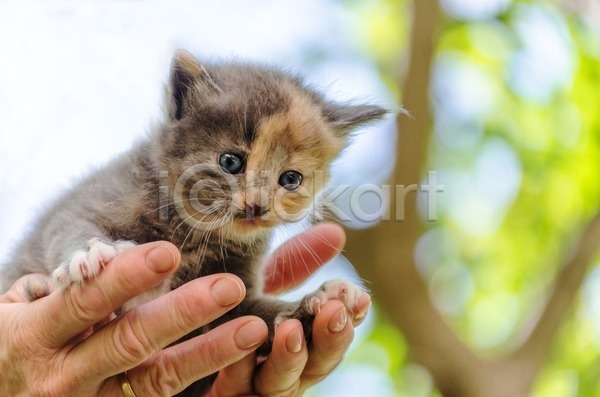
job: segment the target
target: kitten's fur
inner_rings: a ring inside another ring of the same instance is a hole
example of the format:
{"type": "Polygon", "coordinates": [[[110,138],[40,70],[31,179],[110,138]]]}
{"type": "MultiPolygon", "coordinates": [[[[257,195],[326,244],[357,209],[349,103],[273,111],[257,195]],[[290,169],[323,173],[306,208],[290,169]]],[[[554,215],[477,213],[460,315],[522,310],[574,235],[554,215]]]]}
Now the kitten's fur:
{"type": "MultiPolygon", "coordinates": [[[[217,272],[230,272],[239,276],[247,287],[247,296],[243,303],[219,320],[223,322],[235,317],[248,314],[258,315],[266,321],[272,334],[274,323],[290,317],[301,319],[309,336],[312,318],[320,303],[327,299],[343,299],[351,310],[358,290],[352,283],[340,281],[326,283],[320,290],[297,303],[288,303],[263,295],[260,268],[272,228],[286,220],[279,216],[308,209],[313,203],[314,196],[328,179],[330,162],[345,148],[348,132],[359,126],[382,117],[387,112],[378,106],[331,103],[296,77],[272,68],[235,62],[202,65],[186,51],[178,51],[174,57],[167,90],[164,121],[144,140],[100,170],[90,175],[60,198],[41,218],[27,239],[20,245],[0,278],[0,290],[5,291],[17,278],[30,273],[53,273],[54,279],[63,285],[94,276],[119,251],[132,245],[161,240],[172,241],[181,251],[182,263],[176,274],[154,291],[155,295],[164,293],[192,279],[217,272]],[[225,153],[237,154],[245,163],[240,173],[228,174],[219,166],[220,156],[225,153]],[[278,184],[281,173],[294,170],[303,176],[299,189],[288,191],[278,184]]],[[[30,291],[33,300],[45,291],[30,291]]],[[[216,325],[211,323],[196,333],[202,333],[216,325]]]]}

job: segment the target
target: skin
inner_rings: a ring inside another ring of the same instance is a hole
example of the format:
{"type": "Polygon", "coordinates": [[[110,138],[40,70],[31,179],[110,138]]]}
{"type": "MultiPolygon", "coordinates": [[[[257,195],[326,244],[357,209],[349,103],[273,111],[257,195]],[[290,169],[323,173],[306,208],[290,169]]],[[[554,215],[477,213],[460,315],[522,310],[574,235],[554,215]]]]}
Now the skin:
{"type": "MultiPolygon", "coordinates": [[[[296,320],[286,321],[277,328],[272,352],[264,362],[257,366],[254,352],[267,337],[267,327],[260,318],[249,316],[235,319],[203,335],[174,346],[168,345],[199,326],[215,319],[240,302],[246,292],[241,280],[230,274],[216,274],[191,281],[178,289],[140,306],[109,322],[112,312],[130,299],[152,288],[175,271],[179,263],[179,252],[171,243],[156,242],[129,249],[115,257],[98,277],[84,284],[57,290],[43,298],[28,303],[24,296],[24,285],[46,281],[45,276],[29,275],[19,280],[0,300],[0,395],[67,396],[123,396],[117,375],[127,370],[130,383],[137,395],[171,396],[195,381],[217,371],[217,378],[207,396],[299,396],[309,387],[325,378],[341,361],[354,335],[354,327],[362,321],[370,306],[370,296],[365,292],[359,299],[352,316],[340,301],[333,300],[326,303],[315,318],[311,345],[306,346],[300,323],[296,320]]],[[[284,246],[267,262],[265,291],[280,292],[302,281],[338,252],[346,241],[343,230],[331,223],[314,227],[284,246]],[[296,256],[284,254],[295,246],[301,251],[296,256]]]]}

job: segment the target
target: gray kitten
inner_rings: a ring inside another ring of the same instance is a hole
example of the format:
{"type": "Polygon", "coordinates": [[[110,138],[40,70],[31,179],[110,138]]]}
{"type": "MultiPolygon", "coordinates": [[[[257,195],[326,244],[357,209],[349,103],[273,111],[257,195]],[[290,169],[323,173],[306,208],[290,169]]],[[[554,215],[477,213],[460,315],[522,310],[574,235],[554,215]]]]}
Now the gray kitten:
{"type": "MultiPolygon", "coordinates": [[[[234,273],[244,281],[248,294],[242,303],[217,321],[201,328],[194,335],[203,333],[221,323],[242,315],[257,315],[264,319],[269,328],[271,341],[275,325],[288,318],[301,319],[306,335],[310,336],[312,319],[323,303],[330,299],[341,299],[351,311],[361,289],[349,281],[337,280],[325,283],[319,290],[294,304],[263,295],[260,269],[273,227],[297,219],[313,207],[315,197],[329,178],[329,165],[346,145],[349,132],[360,126],[383,117],[387,110],[373,105],[351,105],[328,102],[321,94],[306,86],[299,78],[269,67],[235,62],[202,65],[186,51],[178,51],[174,57],[167,90],[164,121],[131,150],[90,175],[67,192],[46,211],[26,239],[18,246],[0,278],[0,290],[5,291],[21,276],[32,273],[52,274],[53,280],[62,286],[92,278],[119,252],[134,245],[159,240],[171,241],[180,249],[182,261],[176,273],[153,291],[127,305],[126,309],[165,293],[195,278],[220,272],[234,273]]],[[[200,390],[209,384],[208,380],[189,387],[187,393],[200,390]]],[[[46,291],[31,289],[31,300],[44,296],[46,291]]],[[[263,354],[269,351],[268,343],[260,349],[263,354]]]]}

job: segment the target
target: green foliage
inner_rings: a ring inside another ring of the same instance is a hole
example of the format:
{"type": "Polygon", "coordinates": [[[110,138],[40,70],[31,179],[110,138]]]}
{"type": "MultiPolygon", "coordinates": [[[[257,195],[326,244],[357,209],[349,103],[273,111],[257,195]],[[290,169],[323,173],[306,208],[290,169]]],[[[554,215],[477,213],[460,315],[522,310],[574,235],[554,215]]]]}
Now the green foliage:
{"type": "Polygon", "coordinates": [[[408,14],[406,9],[407,5],[406,0],[370,0],[350,2],[350,7],[361,20],[361,31],[359,36],[363,40],[362,44],[376,60],[381,73],[382,78],[387,84],[391,92],[400,98],[399,81],[403,63],[403,55],[407,47],[409,25],[407,20],[408,14]]]}
{"type": "MultiPolygon", "coordinates": [[[[444,177],[439,221],[430,226],[434,234],[427,234],[433,259],[421,258],[424,275],[437,291],[465,285],[465,276],[472,284],[471,290],[453,305],[440,307],[460,336],[472,346],[490,354],[505,353],[509,341],[539,307],[562,259],[584,224],[600,207],[600,17],[560,7],[568,2],[535,1],[513,1],[507,9],[493,19],[468,21],[446,18],[442,23],[436,46],[432,99],[435,120],[426,169],[439,171],[444,177]],[[548,56],[541,66],[532,66],[545,51],[548,56]]],[[[600,322],[589,308],[600,301],[583,296],[562,328],[548,362],[536,384],[534,396],[600,396],[600,322]]],[[[350,2],[349,7],[363,20],[364,46],[378,62],[383,78],[397,96],[403,54],[406,50],[408,14],[406,1],[379,0],[367,2],[350,2]]],[[[383,319],[379,319],[371,334],[349,357],[349,362],[368,362],[395,379],[398,395],[412,395],[406,373],[411,371],[401,337],[383,319]]],[[[600,284],[590,281],[599,292],[600,284]]]]}

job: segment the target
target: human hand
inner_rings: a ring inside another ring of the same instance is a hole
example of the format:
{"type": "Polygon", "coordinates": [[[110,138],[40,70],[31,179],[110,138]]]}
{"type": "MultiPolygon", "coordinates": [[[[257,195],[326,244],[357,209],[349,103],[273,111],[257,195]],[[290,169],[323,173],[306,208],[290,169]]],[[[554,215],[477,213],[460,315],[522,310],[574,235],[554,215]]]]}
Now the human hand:
{"type": "MultiPolygon", "coordinates": [[[[363,321],[371,304],[370,296],[366,292],[359,297],[356,315],[350,316],[341,301],[334,300],[327,302],[316,316],[313,325],[311,342],[307,347],[300,322],[296,320],[289,320],[281,324],[276,330],[273,343],[272,351],[263,364],[256,368],[256,358],[253,353],[221,371],[208,395],[212,397],[229,396],[245,396],[256,393],[262,396],[300,396],[308,388],[319,382],[331,373],[341,361],[354,336],[354,328],[363,321]]],[[[342,228],[334,224],[320,224],[294,238],[282,246],[269,258],[265,271],[265,291],[271,293],[279,293],[301,283],[322,265],[338,254],[345,242],[345,235],[342,228]]]]}
{"type": "Polygon", "coordinates": [[[165,347],[202,325],[215,319],[239,303],[245,295],[245,287],[236,276],[219,274],[194,280],[175,290],[131,310],[91,334],[91,329],[99,323],[105,323],[113,311],[129,300],[153,288],[175,271],[180,259],[178,250],[169,243],[160,242],[138,246],[120,253],[99,276],[83,285],[76,284],[29,303],[24,286],[48,281],[41,274],[23,277],[5,294],[0,297],[0,395],[28,395],[51,396],[65,395],[98,396],[123,396],[118,375],[126,371],[133,390],[140,396],[168,396],[178,393],[193,382],[232,364],[241,361],[263,343],[267,335],[266,325],[258,318],[249,316],[233,320],[203,335],[170,347],[165,347]]]}
{"type": "MultiPolygon", "coordinates": [[[[140,395],[171,395],[180,391],[193,382],[223,368],[209,393],[213,396],[238,396],[251,394],[255,390],[262,395],[297,395],[329,374],[341,360],[353,337],[353,326],[361,321],[371,302],[367,294],[359,298],[359,315],[347,321],[347,314],[341,302],[329,301],[314,320],[311,346],[306,347],[300,324],[293,319],[283,323],[276,332],[272,353],[258,370],[253,352],[265,340],[267,331],[262,320],[252,317],[238,318],[206,334],[166,349],[161,349],[197,327],[214,319],[233,307],[243,299],[245,291],[240,281],[232,275],[225,276],[231,282],[220,290],[231,298],[228,304],[221,303],[209,292],[224,275],[216,275],[192,281],[179,289],[134,309],[91,335],[90,330],[99,323],[104,323],[115,308],[158,284],[176,269],[179,259],[178,251],[169,243],[155,243],[140,246],[124,252],[114,259],[101,275],[84,286],[74,285],[63,292],[30,303],[25,295],[26,285],[46,283],[45,275],[30,275],[20,280],[0,300],[0,395],[29,394],[52,395],[85,395],[122,396],[117,374],[127,370],[132,388],[140,395]],[[149,252],[158,247],[162,254],[154,258],[149,252]]],[[[266,289],[271,292],[278,292],[303,280],[322,264],[334,256],[344,243],[344,232],[336,225],[320,225],[303,234],[282,247],[269,263],[266,289]],[[293,256],[285,253],[296,245],[300,248],[293,256]],[[274,258],[295,258],[288,264],[274,258]]]]}

